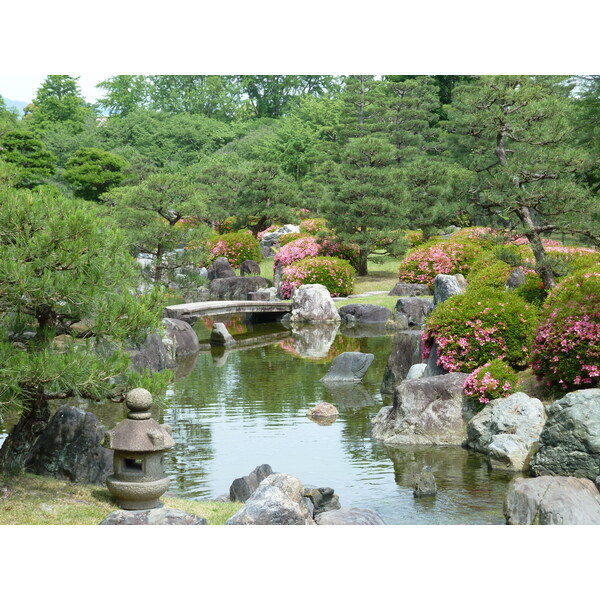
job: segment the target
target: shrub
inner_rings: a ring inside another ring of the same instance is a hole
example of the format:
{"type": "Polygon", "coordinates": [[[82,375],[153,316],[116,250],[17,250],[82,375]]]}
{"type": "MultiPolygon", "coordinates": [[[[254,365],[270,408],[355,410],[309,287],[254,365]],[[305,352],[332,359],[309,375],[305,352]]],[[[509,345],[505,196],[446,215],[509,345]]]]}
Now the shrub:
{"type": "Polygon", "coordinates": [[[417,247],[423,243],[424,236],[422,230],[408,230],[404,232],[404,238],[408,241],[410,248],[417,247]]]}
{"type": "Polygon", "coordinates": [[[535,336],[532,366],[535,374],[550,385],[559,386],[564,389],[597,386],[600,382],[600,272],[576,274],[563,280],[558,286],[549,293],[543,309],[540,323],[535,336]]]}
{"type": "Polygon", "coordinates": [[[467,378],[464,385],[464,393],[467,397],[480,403],[487,404],[493,399],[507,396],[514,392],[517,384],[518,376],[514,369],[501,360],[495,359],[474,370],[467,378]]]}
{"type": "Polygon", "coordinates": [[[300,221],[300,231],[303,233],[307,233],[315,235],[322,232],[328,232],[330,231],[326,224],[326,219],[322,218],[312,218],[300,221]]]}
{"type": "Polygon", "coordinates": [[[525,277],[525,283],[519,287],[515,288],[514,293],[521,297],[528,303],[534,305],[539,308],[541,308],[547,296],[547,291],[544,287],[543,282],[540,276],[534,272],[526,272],[525,277]]]}
{"type": "Polygon", "coordinates": [[[490,287],[502,290],[506,289],[506,282],[513,268],[505,262],[496,259],[493,253],[487,252],[476,260],[473,264],[470,271],[468,281],[470,291],[477,288],[490,287]]]}
{"type": "Polygon", "coordinates": [[[306,284],[320,284],[326,287],[332,296],[345,296],[352,293],[356,272],[349,262],[335,257],[327,257],[317,256],[300,260],[284,268],[282,274],[281,294],[282,298],[289,298],[294,287],[306,284]]]}
{"type": "Polygon", "coordinates": [[[520,297],[505,291],[495,290],[491,288],[482,288],[452,297],[436,307],[429,317],[423,334],[424,350],[424,359],[428,357],[433,341],[438,343],[438,363],[447,371],[469,372],[495,359],[502,359],[513,367],[524,366],[527,362],[537,320],[537,311],[520,297]]]}
{"type": "Polygon", "coordinates": [[[348,261],[352,266],[354,268],[358,270],[358,266],[360,257],[360,249],[358,245],[354,244],[349,244],[329,239],[324,239],[321,243],[322,249],[321,254],[325,256],[330,256],[342,259],[348,261]]]}
{"type": "Polygon", "coordinates": [[[244,260],[253,260],[259,262],[262,258],[259,243],[249,232],[240,232],[236,233],[230,233],[218,236],[209,241],[209,247],[212,259],[222,256],[226,257],[233,268],[238,268],[244,260]]]}
{"type": "Polygon", "coordinates": [[[276,254],[274,258],[274,268],[278,266],[288,266],[295,262],[305,258],[318,256],[321,251],[321,247],[314,236],[306,236],[292,241],[282,246],[276,254]]]}
{"type": "Polygon", "coordinates": [[[281,247],[293,241],[303,238],[308,237],[312,237],[306,233],[299,232],[297,233],[288,233],[283,235],[279,237],[279,243],[280,247],[281,247]]]}
{"type": "Polygon", "coordinates": [[[400,264],[399,271],[399,280],[408,283],[421,283],[432,285],[436,274],[454,274],[459,273],[465,276],[469,271],[470,265],[482,247],[472,242],[434,242],[411,252],[400,264]]]}

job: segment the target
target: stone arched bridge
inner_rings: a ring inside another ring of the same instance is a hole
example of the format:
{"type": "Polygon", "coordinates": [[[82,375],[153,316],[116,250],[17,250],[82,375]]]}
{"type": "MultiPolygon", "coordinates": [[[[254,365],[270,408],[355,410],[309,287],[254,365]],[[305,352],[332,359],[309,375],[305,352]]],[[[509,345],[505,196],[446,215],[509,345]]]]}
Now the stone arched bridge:
{"type": "Polygon", "coordinates": [[[180,319],[191,316],[200,317],[206,317],[220,315],[246,313],[250,313],[254,314],[277,313],[281,316],[292,311],[292,305],[290,301],[207,301],[167,306],[164,310],[163,317],[180,319]]]}

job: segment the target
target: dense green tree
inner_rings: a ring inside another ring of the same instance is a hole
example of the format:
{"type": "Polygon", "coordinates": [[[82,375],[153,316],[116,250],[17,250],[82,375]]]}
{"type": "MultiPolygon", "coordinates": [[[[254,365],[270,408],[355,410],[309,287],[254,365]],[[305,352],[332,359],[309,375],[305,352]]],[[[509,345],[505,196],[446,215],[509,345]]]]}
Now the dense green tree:
{"type": "Polygon", "coordinates": [[[101,195],[113,186],[117,185],[125,178],[124,169],[127,163],[123,158],[115,154],[96,148],[81,148],[67,161],[64,176],[65,180],[73,185],[75,196],[92,201],[99,201],[101,195]]]}
{"type": "Polygon", "coordinates": [[[349,141],[344,147],[339,163],[329,162],[323,166],[317,178],[320,185],[315,192],[321,197],[317,204],[319,213],[325,218],[339,240],[346,243],[357,245],[360,253],[358,275],[368,275],[367,259],[377,251],[382,254],[389,252],[398,253],[403,249],[402,237],[398,231],[406,226],[408,196],[405,189],[399,184],[398,169],[396,162],[397,150],[391,143],[374,135],[367,135],[349,141]]]}
{"type": "Polygon", "coordinates": [[[18,120],[18,116],[15,110],[7,107],[5,102],[2,96],[0,94],[0,137],[7,132],[17,127],[18,120]]]}
{"type": "Polygon", "coordinates": [[[352,75],[344,78],[344,87],[340,97],[344,105],[342,121],[343,125],[340,132],[340,139],[344,140],[368,135],[382,130],[381,113],[381,106],[385,92],[385,85],[373,75],[352,75]]]}
{"type": "Polygon", "coordinates": [[[0,472],[15,473],[22,469],[32,446],[51,416],[52,402],[76,398],[96,401],[121,397],[130,387],[141,384],[152,387],[159,381],[164,384],[165,377],[152,378],[129,370],[129,357],[121,349],[127,339],[144,339],[147,333],[159,323],[163,299],[155,293],[139,297],[130,291],[137,286],[136,271],[120,234],[98,215],[92,206],[83,207],[80,200],[70,200],[59,195],[23,190],[7,190],[0,197],[0,361],[0,418],[8,413],[22,415],[0,449],[0,472]],[[90,326],[86,339],[75,339],[70,325],[85,318],[90,326]],[[69,337],[56,338],[57,334],[73,334],[69,337]]]}
{"type": "Polygon", "coordinates": [[[32,105],[29,105],[25,118],[30,126],[35,129],[44,129],[58,123],[68,124],[74,131],[82,131],[87,120],[95,116],[94,110],[88,105],[82,97],[78,83],[79,78],[66,75],[49,75],[38,90],[32,105]]]}
{"type": "Polygon", "coordinates": [[[18,129],[9,132],[0,137],[0,158],[7,162],[16,166],[19,173],[18,186],[31,188],[44,182],[56,172],[56,156],[48,150],[36,135],[29,131],[18,129]]]}
{"type": "Polygon", "coordinates": [[[208,218],[208,207],[204,196],[191,179],[181,174],[156,173],[150,175],[138,185],[115,188],[103,196],[102,200],[110,207],[110,213],[118,224],[127,234],[128,245],[133,256],[144,254],[152,259],[151,277],[154,282],[168,284],[172,283],[176,280],[175,271],[182,268],[198,266],[207,259],[206,243],[210,230],[205,222],[208,218]]]}
{"type": "Polygon", "coordinates": [[[103,108],[107,110],[110,115],[117,115],[124,116],[139,108],[144,108],[148,106],[149,100],[149,84],[146,76],[140,75],[117,75],[99,83],[96,87],[101,89],[105,92],[105,96],[98,101],[99,105],[103,108]]]}
{"type": "Polygon", "coordinates": [[[544,76],[483,76],[479,80],[455,87],[453,104],[449,109],[449,125],[459,160],[476,176],[471,191],[474,205],[501,220],[517,233],[527,237],[536,261],[536,268],[548,290],[555,285],[554,274],[542,244],[542,237],[553,232],[584,233],[597,240],[600,227],[598,202],[576,178],[587,162],[586,154],[574,146],[572,119],[573,102],[565,85],[565,78],[544,76]]]}

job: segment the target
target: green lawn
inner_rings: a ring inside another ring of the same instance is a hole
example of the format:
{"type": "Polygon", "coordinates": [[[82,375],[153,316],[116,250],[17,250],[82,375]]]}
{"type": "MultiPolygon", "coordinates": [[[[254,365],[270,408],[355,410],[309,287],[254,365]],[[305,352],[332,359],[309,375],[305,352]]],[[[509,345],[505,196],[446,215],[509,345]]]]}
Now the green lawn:
{"type": "MultiPolygon", "coordinates": [[[[9,491],[6,497],[0,488],[0,525],[42,525],[46,524],[63,525],[97,525],[109,514],[119,508],[105,487],[88,485],[76,485],[66,481],[27,474],[21,476],[0,480],[0,486],[7,483],[9,491]]],[[[202,502],[167,496],[163,496],[162,501],[166,508],[180,509],[206,519],[209,525],[222,524],[242,507],[242,503],[202,502]]]]}

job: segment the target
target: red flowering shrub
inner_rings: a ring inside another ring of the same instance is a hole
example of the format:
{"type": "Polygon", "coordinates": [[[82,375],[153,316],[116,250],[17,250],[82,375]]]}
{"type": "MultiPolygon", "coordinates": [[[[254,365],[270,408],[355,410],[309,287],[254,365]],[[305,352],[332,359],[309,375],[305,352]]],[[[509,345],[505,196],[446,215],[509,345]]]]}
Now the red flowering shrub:
{"type": "Polygon", "coordinates": [[[501,359],[513,367],[526,366],[537,320],[537,311],[517,295],[491,288],[482,288],[454,296],[437,306],[428,318],[423,335],[424,360],[428,357],[433,343],[438,342],[438,364],[448,371],[469,372],[495,359],[501,359]]]}
{"type": "Polygon", "coordinates": [[[237,268],[246,260],[253,260],[259,263],[262,258],[259,243],[249,232],[239,233],[231,233],[218,236],[209,241],[209,248],[212,258],[216,258],[222,256],[227,258],[232,267],[237,268]]]}
{"type": "Polygon", "coordinates": [[[281,297],[285,299],[290,298],[293,288],[305,284],[319,284],[324,285],[332,296],[345,296],[351,294],[354,286],[356,271],[347,261],[333,257],[316,256],[300,260],[282,269],[281,297]]]}
{"type": "Polygon", "coordinates": [[[474,370],[467,378],[463,388],[465,396],[480,403],[486,404],[493,399],[508,396],[514,392],[517,384],[518,376],[514,369],[501,360],[495,359],[474,370]]]}
{"type": "Polygon", "coordinates": [[[600,272],[578,273],[565,279],[549,293],[543,308],[541,321],[536,333],[534,342],[532,367],[538,377],[545,380],[549,385],[557,385],[564,389],[573,388],[594,387],[600,385],[600,272]]]}
{"type": "Polygon", "coordinates": [[[405,259],[400,263],[399,272],[399,280],[408,283],[421,283],[432,285],[434,277],[438,274],[455,274],[460,273],[466,276],[472,262],[481,248],[472,242],[438,242],[426,245],[409,253],[405,259]]]}

